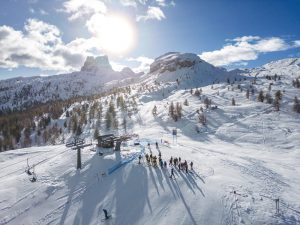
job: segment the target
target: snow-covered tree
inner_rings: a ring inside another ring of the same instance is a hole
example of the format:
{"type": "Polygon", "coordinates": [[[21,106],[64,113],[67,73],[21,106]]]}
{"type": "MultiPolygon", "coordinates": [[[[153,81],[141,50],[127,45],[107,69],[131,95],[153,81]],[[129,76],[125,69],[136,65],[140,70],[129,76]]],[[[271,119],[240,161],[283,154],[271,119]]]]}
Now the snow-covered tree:
{"type": "Polygon", "coordinates": [[[183,104],[186,106],[190,105],[189,104],[187,99],[186,98],[183,104]]]}
{"type": "Polygon", "coordinates": [[[264,102],[264,92],[261,90],[258,95],[257,98],[258,101],[260,102],[264,102]]]}
{"type": "Polygon", "coordinates": [[[298,99],[295,95],[294,101],[293,110],[294,111],[298,113],[300,113],[300,104],[298,99]]]}
{"type": "Polygon", "coordinates": [[[235,106],[236,104],[235,100],[236,99],[232,98],[232,106],[235,106]]]}
{"type": "Polygon", "coordinates": [[[155,105],[152,110],[153,117],[154,116],[158,115],[157,114],[157,106],[155,105]]]}

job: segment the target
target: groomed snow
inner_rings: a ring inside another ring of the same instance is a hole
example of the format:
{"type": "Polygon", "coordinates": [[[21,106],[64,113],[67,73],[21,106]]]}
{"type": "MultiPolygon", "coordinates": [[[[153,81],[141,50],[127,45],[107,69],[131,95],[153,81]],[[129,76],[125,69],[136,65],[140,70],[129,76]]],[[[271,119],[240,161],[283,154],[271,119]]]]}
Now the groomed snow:
{"type": "MultiPolygon", "coordinates": [[[[175,179],[170,179],[170,166],[166,169],[150,167],[142,159],[142,164],[138,165],[138,159],[133,160],[109,175],[107,171],[121,160],[141,151],[141,146],[133,146],[131,142],[119,152],[107,152],[104,156],[100,156],[88,147],[82,151],[83,168],[76,171],[76,151],[68,149],[63,145],[35,147],[4,152],[0,154],[0,224],[63,224],[166,225],[174,224],[189,225],[267,224],[278,225],[293,225],[300,224],[300,136],[299,115],[291,110],[294,96],[299,96],[299,89],[292,87],[292,79],[300,75],[295,68],[290,74],[282,74],[281,80],[276,82],[266,80],[263,75],[273,75],[280,70],[274,66],[270,69],[258,69],[250,75],[257,76],[254,95],[247,99],[244,92],[251,83],[250,79],[238,81],[233,86],[222,83],[202,87],[203,92],[201,98],[190,95],[190,88],[201,87],[198,81],[182,78],[179,87],[170,74],[168,80],[152,92],[146,90],[141,94],[136,94],[136,89],[132,91],[138,104],[138,112],[132,115],[127,132],[139,134],[147,154],[151,153],[146,142],[151,143],[151,152],[156,155],[161,151],[163,160],[168,161],[172,155],[194,163],[194,170],[190,173],[180,172],[175,168],[175,179]],[[269,82],[274,82],[270,93],[273,97],[277,90],[284,90],[279,112],[275,112],[271,104],[257,102],[256,97],[259,90],[268,91],[269,82]],[[183,118],[176,122],[172,121],[167,113],[170,101],[183,103],[187,98],[189,105],[183,107],[183,118]],[[38,179],[36,183],[31,183],[25,171],[27,157],[30,165],[34,165],[38,179]],[[199,124],[196,111],[201,105],[207,118],[207,127],[199,124]],[[217,109],[205,109],[203,102],[204,97],[210,98],[217,109]],[[103,221],[103,208],[113,215],[111,220],[103,221]],[[173,140],[171,133],[175,127],[178,132],[177,141],[173,140]],[[279,214],[276,213],[275,201],[279,197],[279,214]],[[158,115],[154,117],[151,112],[156,104],[158,115]],[[236,101],[236,106],[230,105],[233,97],[236,101]],[[154,148],[156,140],[159,144],[159,149],[154,148]],[[239,82],[243,91],[236,88],[239,82]]],[[[152,86],[156,79],[164,74],[149,76],[144,82],[152,86]]],[[[92,132],[88,123],[83,129],[87,138],[92,132]]],[[[172,75],[180,75],[175,71],[172,75]]]]}

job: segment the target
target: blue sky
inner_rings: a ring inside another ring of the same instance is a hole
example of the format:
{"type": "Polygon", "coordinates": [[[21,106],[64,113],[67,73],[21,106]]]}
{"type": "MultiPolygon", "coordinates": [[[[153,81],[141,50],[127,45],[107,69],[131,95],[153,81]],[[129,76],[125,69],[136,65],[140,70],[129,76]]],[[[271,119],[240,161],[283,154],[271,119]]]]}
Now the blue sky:
{"type": "Polygon", "coordinates": [[[300,1],[296,0],[175,0],[55,0],[51,1],[33,0],[9,0],[1,2],[0,15],[0,80],[16,76],[48,75],[79,70],[86,56],[107,54],[114,68],[119,70],[124,66],[129,66],[136,71],[145,71],[154,58],[169,51],[192,52],[216,66],[222,66],[228,69],[259,66],[272,60],[290,57],[300,57],[300,1]],[[111,34],[104,38],[107,33],[111,34]]]}

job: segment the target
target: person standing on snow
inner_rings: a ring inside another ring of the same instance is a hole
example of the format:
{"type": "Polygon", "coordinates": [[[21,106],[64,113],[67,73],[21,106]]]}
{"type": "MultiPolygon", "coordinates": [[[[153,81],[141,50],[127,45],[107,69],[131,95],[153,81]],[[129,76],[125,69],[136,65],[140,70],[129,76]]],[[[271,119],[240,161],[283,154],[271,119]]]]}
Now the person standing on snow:
{"type": "Polygon", "coordinates": [[[190,164],[191,170],[193,170],[193,164],[192,160],[190,164]]]}
{"type": "Polygon", "coordinates": [[[172,165],[173,163],[173,157],[171,156],[169,165],[172,165]]]}
{"type": "Polygon", "coordinates": [[[106,209],[103,209],[103,211],[105,215],[105,219],[109,219],[108,213],[106,209]]]}
{"type": "Polygon", "coordinates": [[[174,170],[175,169],[171,168],[171,173],[170,178],[173,178],[171,177],[175,178],[174,174],[174,170]]]}

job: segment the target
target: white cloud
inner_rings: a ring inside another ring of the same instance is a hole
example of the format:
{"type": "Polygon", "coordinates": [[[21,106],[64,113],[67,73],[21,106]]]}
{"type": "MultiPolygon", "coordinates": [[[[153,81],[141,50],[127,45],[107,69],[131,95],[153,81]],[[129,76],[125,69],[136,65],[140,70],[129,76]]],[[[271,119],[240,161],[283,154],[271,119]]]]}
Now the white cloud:
{"type": "Polygon", "coordinates": [[[29,8],[29,12],[32,14],[36,13],[34,12],[36,11],[32,8],[29,8]]]}
{"type": "Polygon", "coordinates": [[[296,40],[295,42],[294,40],[294,46],[296,47],[300,47],[300,40],[296,40]]]}
{"type": "Polygon", "coordinates": [[[113,70],[118,71],[123,71],[121,70],[125,67],[128,67],[124,65],[113,61],[110,61],[111,67],[112,65],[113,70]]]}
{"type": "Polygon", "coordinates": [[[40,9],[39,12],[41,15],[48,15],[49,13],[42,9],[40,9]]]}
{"type": "Polygon", "coordinates": [[[229,43],[219,50],[208,52],[204,52],[201,54],[199,56],[206,61],[216,66],[220,66],[231,65],[237,63],[245,63],[245,61],[253,60],[257,59],[260,54],[265,53],[286,50],[294,46],[289,45],[285,40],[277,37],[266,38],[262,38],[257,36],[244,36],[242,37],[238,37],[230,41],[233,43],[229,43]]]}
{"type": "Polygon", "coordinates": [[[164,0],[156,0],[156,1],[158,5],[163,7],[167,6],[166,1],[164,0]]]}
{"type": "Polygon", "coordinates": [[[59,29],[55,26],[36,19],[28,19],[25,24],[23,31],[19,31],[7,26],[0,26],[0,68],[16,68],[20,66],[24,66],[34,68],[38,68],[42,70],[63,71],[73,71],[79,68],[87,55],[91,55],[97,47],[95,44],[96,43],[92,38],[88,39],[77,39],[67,44],[63,43],[59,29]]]}
{"type": "Polygon", "coordinates": [[[137,73],[141,72],[145,72],[145,73],[149,71],[150,69],[150,65],[153,63],[154,59],[142,56],[135,58],[129,58],[128,61],[131,61],[140,63],[140,65],[134,68],[133,67],[133,71],[137,73]]]}
{"type": "Polygon", "coordinates": [[[137,7],[137,3],[136,0],[120,0],[120,3],[124,6],[131,6],[136,8],[137,7]]]}
{"type": "Polygon", "coordinates": [[[226,40],[229,41],[244,42],[248,42],[258,40],[261,38],[258,36],[241,36],[243,37],[238,37],[232,40],[226,40]]]}
{"type": "Polygon", "coordinates": [[[161,20],[166,18],[163,12],[160,8],[160,7],[149,6],[147,11],[146,14],[147,15],[143,15],[137,16],[137,21],[139,21],[144,20],[144,21],[152,19],[161,20]]]}
{"type": "Polygon", "coordinates": [[[69,0],[65,2],[64,1],[62,11],[67,13],[70,14],[69,19],[70,21],[82,18],[90,17],[92,15],[96,13],[104,14],[107,12],[107,8],[103,1],[97,0],[88,0],[90,1],[82,0],[69,0]]]}

